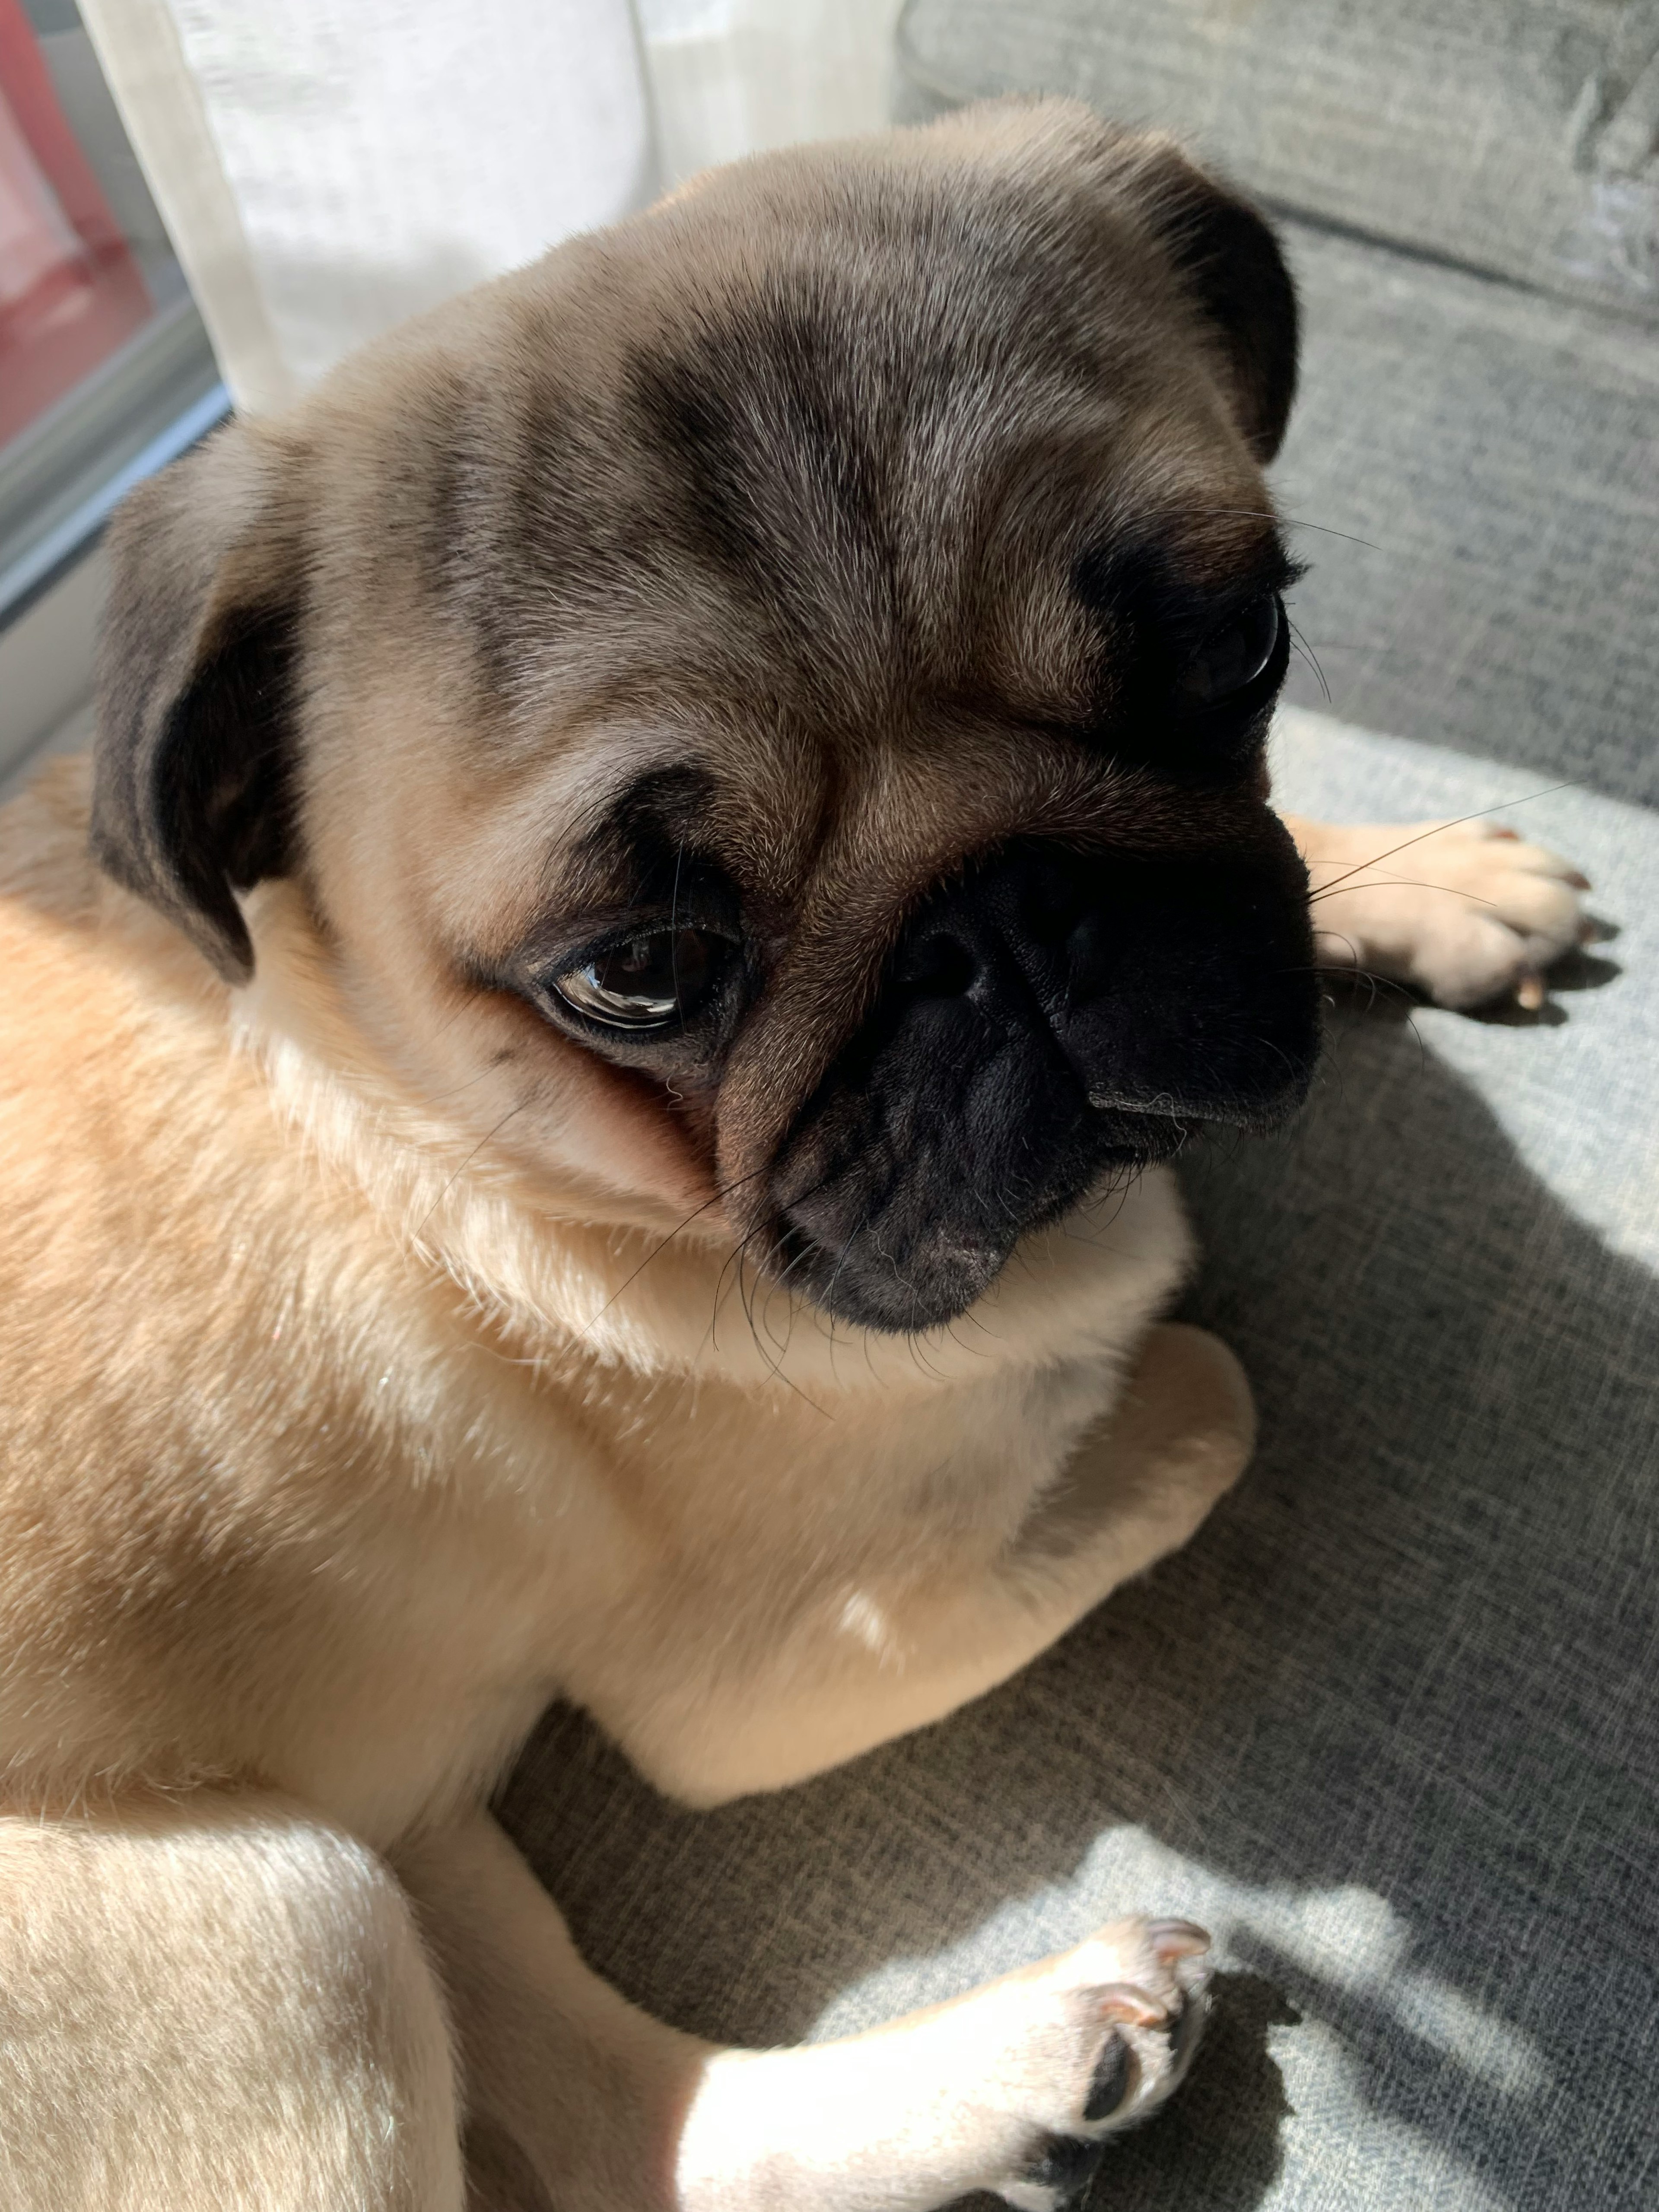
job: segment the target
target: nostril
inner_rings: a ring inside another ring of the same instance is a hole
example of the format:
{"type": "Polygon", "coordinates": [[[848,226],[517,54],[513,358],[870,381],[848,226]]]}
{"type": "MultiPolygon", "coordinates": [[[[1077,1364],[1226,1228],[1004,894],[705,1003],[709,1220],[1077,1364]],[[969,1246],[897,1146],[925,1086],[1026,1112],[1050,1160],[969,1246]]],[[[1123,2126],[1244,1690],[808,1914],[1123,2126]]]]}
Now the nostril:
{"type": "Polygon", "coordinates": [[[896,977],[909,997],[925,999],[951,999],[963,996],[969,990],[979,972],[980,963],[972,950],[958,939],[942,933],[927,938],[910,950],[896,977]]]}
{"type": "Polygon", "coordinates": [[[1021,902],[1019,921],[1029,940],[1044,950],[1053,950],[1063,945],[1073,932],[1079,920],[1079,901],[1075,886],[1051,874],[1040,874],[1030,883],[1021,902]]]}
{"type": "Polygon", "coordinates": [[[1073,1006],[1085,1003],[1100,994],[1109,985],[1117,963],[1118,937],[1106,915],[1097,911],[1084,915],[1069,933],[1066,944],[1067,966],[1066,996],[1073,1006]]]}

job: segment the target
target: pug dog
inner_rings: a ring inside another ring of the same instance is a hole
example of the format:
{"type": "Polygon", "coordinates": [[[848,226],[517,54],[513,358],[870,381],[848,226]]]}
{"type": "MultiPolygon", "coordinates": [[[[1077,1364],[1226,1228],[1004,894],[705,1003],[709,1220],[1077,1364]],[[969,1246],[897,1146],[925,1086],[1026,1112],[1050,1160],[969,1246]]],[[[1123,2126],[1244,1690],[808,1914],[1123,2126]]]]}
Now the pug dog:
{"type": "Polygon", "coordinates": [[[923,2212],[976,2189],[1046,2212],[1177,2081],[1203,2016],[1205,1936],[1188,1922],[1126,1917],[1065,1954],[865,2037],[792,2051],[722,2050],[647,2018],[598,1980],[486,1809],[490,1790],[553,1696],[581,1703],[658,1787],[697,1806],[786,1784],[941,1716],[1000,1680],[1197,1528],[1250,1453],[1249,1389],[1219,1342],[1160,1320],[1192,1257],[1168,1160],[1201,1128],[1264,1129],[1296,1107],[1316,1062],[1321,964],[1352,960],[1455,1005],[1519,992],[1577,934],[1579,878],[1550,853],[1474,826],[1331,830],[1272,811],[1263,742],[1290,649],[1282,594],[1294,576],[1261,472],[1284,433],[1297,351],[1293,290],[1270,230],[1173,146],[1052,102],[992,105],[918,131],[754,159],[392,332],[277,419],[233,426],[134,495],[116,522],[95,757],[49,769],[3,817],[0,1470],[0,2152],[10,2212],[457,2212],[465,2202],[592,2212],[923,2212]]]}

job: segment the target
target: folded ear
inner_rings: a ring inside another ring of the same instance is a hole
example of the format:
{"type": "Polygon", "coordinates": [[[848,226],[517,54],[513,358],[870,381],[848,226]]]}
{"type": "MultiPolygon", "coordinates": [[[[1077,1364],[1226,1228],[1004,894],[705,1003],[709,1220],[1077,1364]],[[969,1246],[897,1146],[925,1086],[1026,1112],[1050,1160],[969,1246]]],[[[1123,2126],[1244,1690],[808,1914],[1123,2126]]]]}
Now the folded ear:
{"type": "Polygon", "coordinates": [[[1271,461],[1282,442],[1296,389],[1298,343],[1298,311],[1294,285],[1274,233],[1254,207],[1197,167],[1169,139],[1155,136],[1126,141],[1124,176],[1144,217],[1169,253],[1188,292],[1219,339],[1227,362],[1239,425],[1261,462],[1271,461]]]}
{"type": "Polygon", "coordinates": [[[113,878],[175,921],[228,981],[245,981],[252,972],[252,946],[233,892],[289,870],[293,842],[293,696],[304,554],[278,448],[234,426],[139,489],[121,507],[109,532],[112,586],[100,649],[91,836],[94,858],[113,878]]]}

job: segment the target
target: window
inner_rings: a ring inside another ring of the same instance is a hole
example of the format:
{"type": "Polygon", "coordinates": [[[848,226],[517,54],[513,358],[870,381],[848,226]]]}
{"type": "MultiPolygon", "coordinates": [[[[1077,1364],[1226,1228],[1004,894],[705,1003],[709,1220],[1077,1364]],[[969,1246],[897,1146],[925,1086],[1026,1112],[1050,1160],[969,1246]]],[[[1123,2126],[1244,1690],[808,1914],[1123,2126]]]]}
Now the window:
{"type": "Polygon", "coordinates": [[[71,0],[0,0],[0,626],[22,611],[91,542],[122,493],[202,434],[229,406],[204,331],[71,0]]]}

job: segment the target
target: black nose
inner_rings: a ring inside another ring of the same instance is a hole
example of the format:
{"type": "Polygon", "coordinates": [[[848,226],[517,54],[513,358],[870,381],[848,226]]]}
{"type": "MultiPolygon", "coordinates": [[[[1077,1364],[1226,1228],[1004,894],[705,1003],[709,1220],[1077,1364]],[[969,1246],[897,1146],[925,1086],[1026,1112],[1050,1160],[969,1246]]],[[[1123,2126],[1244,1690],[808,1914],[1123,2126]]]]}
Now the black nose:
{"type": "Polygon", "coordinates": [[[1021,1234],[1065,1211],[1104,1174],[1169,1155],[1203,1121],[1265,1127],[1301,1098],[1317,1052],[1317,1015],[1304,873],[1286,835],[1268,819],[1250,850],[1164,855],[1085,854],[1038,842],[1017,846],[933,895],[902,932],[872,1009],[781,1150],[770,1183],[790,1278],[832,1310],[873,1328],[924,1328],[963,1310],[994,1277],[1021,1234]]]}
{"type": "Polygon", "coordinates": [[[1316,1046],[1316,1019],[1302,885],[1280,865],[1282,855],[1200,854],[1156,860],[1121,854],[1091,856],[1035,844],[1018,848],[934,899],[914,920],[896,949],[877,1024],[900,1026],[927,1003],[962,1002],[993,1030],[1045,1029],[1091,1108],[1252,1126],[1300,1098],[1316,1046]]]}

